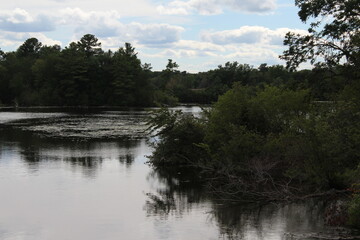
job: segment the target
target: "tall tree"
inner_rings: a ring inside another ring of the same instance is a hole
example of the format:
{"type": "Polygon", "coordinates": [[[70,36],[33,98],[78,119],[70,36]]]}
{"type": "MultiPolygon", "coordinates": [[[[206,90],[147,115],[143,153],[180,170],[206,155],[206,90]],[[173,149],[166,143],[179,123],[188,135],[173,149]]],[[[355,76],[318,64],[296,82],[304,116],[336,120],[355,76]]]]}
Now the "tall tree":
{"type": "Polygon", "coordinates": [[[38,60],[37,58],[31,68],[32,72],[34,76],[34,82],[33,89],[36,93],[40,105],[55,105],[59,106],[62,98],[59,91],[60,90],[59,83],[59,76],[60,74],[56,71],[61,61],[61,49],[59,45],[55,45],[53,46],[45,46],[41,47],[38,60]]]}
{"type": "Polygon", "coordinates": [[[28,38],[17,50],[17,52],[18,56],[23,57],[33,57],[37,56],[42,46],[42,44],[38,39],[34,38],[28,38]]]}
{"type": "Polygon", "coordinates": [[[309,61],[313,64],[324,65],[331,67],[343,62],[350,66],[359,66],[360,60],[360,5],[359,0],[296,0],[295,3],[300,9],[298,13],[301,20],[306,23],[309,19],[313,20],[308,31],[309,35],[302,35],[289,32],[284,40],[284,44],[289,46],[289,49],[285,51],[281,58],[287,61],[287,67],[293,70],[297,68],[303,62],[309,61]]]}
{"type": "Polygon", "coordinates": [[[86,58],[84,52],[78,50],[75,44],[70,44],[70,46],[64,49],[61,53],[61,60],[56,67],[56,71],[58,72],[60,79],[60,91],[64,97],[62,105],[88,105],[88,94],[86,90],[89,79],[87,73],[88,70],[86,62],[86,58]]]}
{"type": "Polygon", "coordinates": [[[86,56],[88,57],[92,56],[97,55],[103,52],[101,48],[101,44],[95,36],[96,35],[89,34],[85,34],[77,43],[78,47],[85,52],[86,56]]]}
{"type": "Polygon", "coordinates": [[[166,71],[173,72],[178,71],[176,70],[180,67],[179,66],[175,61],[174,63],[172,59],[168,59],[168,64],[166,66],[166,71]]]}
{"type": "Polygon", "coordinates": [[[112,84],[114,88],[114,104],[123,105],[134,105],[136,101],[135,96],[136,87],[136,83],[139,79],[140,73],[142,72],[141,61],[137,58],[137,54],[133,48],[130,43],[125,43],[125,48],[121,47],[119,50],[114,53],[113,60],[112,69],[113,79],[112,84]]]}

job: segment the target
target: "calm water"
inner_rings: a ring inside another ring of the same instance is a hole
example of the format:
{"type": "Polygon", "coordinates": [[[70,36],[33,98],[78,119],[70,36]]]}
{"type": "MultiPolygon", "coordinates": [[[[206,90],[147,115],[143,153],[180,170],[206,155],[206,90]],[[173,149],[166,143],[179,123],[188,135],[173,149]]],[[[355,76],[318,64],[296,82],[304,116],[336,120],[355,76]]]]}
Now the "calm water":
{"type": "MultiPolygon", "coordinates": [[[[321,214],[321,204],[295,204],[283,206],[268,206],[260,208],[253,208],[242,206],[228,206],[220,204],[208,197],[201,187],[190,183],[185,176],[178,177],[154,171],[146,163],[147,157],[152,152],[145,140],[144,132],[146,111],[106,111],[89,113],[53,112],[6,112],[2,111],[0,118],[0,240],[63,240],[84,239],[89,240],[124,239],[128,240],[147,239],[195,240],[207,239],[312,239],[303,237],[315,232],[325,231],[321,214]]],[[[199,108],[190,107],[182,109],[188,112],[199,112],[199,108]]]]}

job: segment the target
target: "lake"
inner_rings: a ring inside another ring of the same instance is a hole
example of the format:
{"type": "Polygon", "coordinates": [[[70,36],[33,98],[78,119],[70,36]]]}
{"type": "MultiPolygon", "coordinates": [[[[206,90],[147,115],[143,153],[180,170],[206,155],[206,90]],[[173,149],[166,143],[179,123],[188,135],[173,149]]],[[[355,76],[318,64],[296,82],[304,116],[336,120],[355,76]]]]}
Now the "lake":
{"type": "MultiPolygon", "coordinates": [[[[266,240],[289,239],[313,239],[314,234],[322,232],[331,236],[332,230],[324,225],[322,214],[323,204],[314,202],[296,203],[285,205],[251,206],[227,205],[214,199],[199,185],[187,180],[187,176],[179,176],[156,171],[146,164],[147,156],[151,154],[151,148],[147,143],[145,130],[147,126],[145,120],[148,110],[75,110],[39,110],[0,111],[0,240],[66,240],[81,239],[92,240],[123,239],[130,240],[147,239],[191,240],[208,239],[262,239],[266,240]]],[[[183,111],[195,114],[200,112],[200,107],[180,107],[183,111]]]]}

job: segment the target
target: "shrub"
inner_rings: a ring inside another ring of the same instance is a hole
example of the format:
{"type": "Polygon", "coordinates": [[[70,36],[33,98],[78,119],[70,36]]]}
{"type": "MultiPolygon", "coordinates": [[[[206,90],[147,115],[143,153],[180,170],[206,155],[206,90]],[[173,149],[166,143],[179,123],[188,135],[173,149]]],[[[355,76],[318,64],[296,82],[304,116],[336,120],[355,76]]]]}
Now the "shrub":
{"type": "Polygon", "coordinates": [[[349,211],[348,209],[349,217],[349,224],[352,226],[360,229],[360,194],[355,194],[350,203],[349,204],[349,211]]]}
{"type": "Polygon", "coordinates": [[[149,159],[149,163],[156,167],[189,167],[187,166],[195,167],[200,159],[202,159],[204,152],[198,145],[202,143],[204,138],[204,127],[201,119],[195,117],[191,114],[186,114],[179,111],[171,111],[164,108],[153,112],[149,120],[150,128],[153,133],[155,133],[153,137],[158,138],[157,140],[152,143],[155,149],[149,159]]]}

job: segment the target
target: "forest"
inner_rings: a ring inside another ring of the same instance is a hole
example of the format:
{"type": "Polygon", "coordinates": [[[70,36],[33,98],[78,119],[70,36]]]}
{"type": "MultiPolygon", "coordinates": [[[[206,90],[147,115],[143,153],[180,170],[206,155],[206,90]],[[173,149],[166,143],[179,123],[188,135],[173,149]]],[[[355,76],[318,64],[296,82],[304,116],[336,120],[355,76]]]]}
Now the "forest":
{"type": "Polygon", "coordinates": [[[35,38],[28,39],[14,52],[0,52],[0,105],[7,106],[119,106],[131,107],[172,106],[181,103],[210,104],[217,101],[218,97],[231,89],[234,83],[254,87],[274,86],[294,90],[309,90],[312,97],[318,101],[331,101],[345,86],[351,79],[350,74],[345,75],[339,74],[342,66],[336,66],[330,69],[319,67],[309,70],[292,71],[281,65],[269,66],[265,63],[257,67],[236,62],[227,62],[217,68],[206,72],[194,73],[180,72],[178,64],[170,58],[163,71],[151,71],[151,64],[141,62],[134,48],[129,42],[114,52],[101,50],[101,44],[93,34],[86,34],[78,42],[74,42],[63,49],[56,45],[52,46],[44,46],[35,38]]]}
{"type": "Polygon", "coordinates": [[[154,112],[149,119],[150,127],[154,135],[161,137],[153,145],[155,149],[148,162],[156,168],[183,171],[193,171],[212,193],[222,199],[241,202],[255,202],[290,201],[339,193],[345,194],[348,201],[346,223],[360,229],[360,37],[360,6],[358,0],[296,0],[300,19],[306,23],[311,21],[307,36],[289,32],[283,42],[289,48],[279,57],[286,62],[286,66],[279,65],[269,66],[265,63],[256,67],[236,62],[227,62],[215,69],[198,73],[181,72],[177,63],[170,58],[163,71],[152,71],[150,64],[141,62],[133,46],[129,42],[115,52],[102,50],[101,44],[93,34],[86,34],[79,40],[62,49],[58,46],[44,46],[35,38],[28,39],[14,52],[0,52],[0,104],[4,106],[123,106],[130,107],[171,106],[181,103],[212,104],[210,108],[205,108],[202,118],[163,108],[154,112]],[[297,70],[300,64],[307,61],[314,65],[311,70],[297,70]]]}

